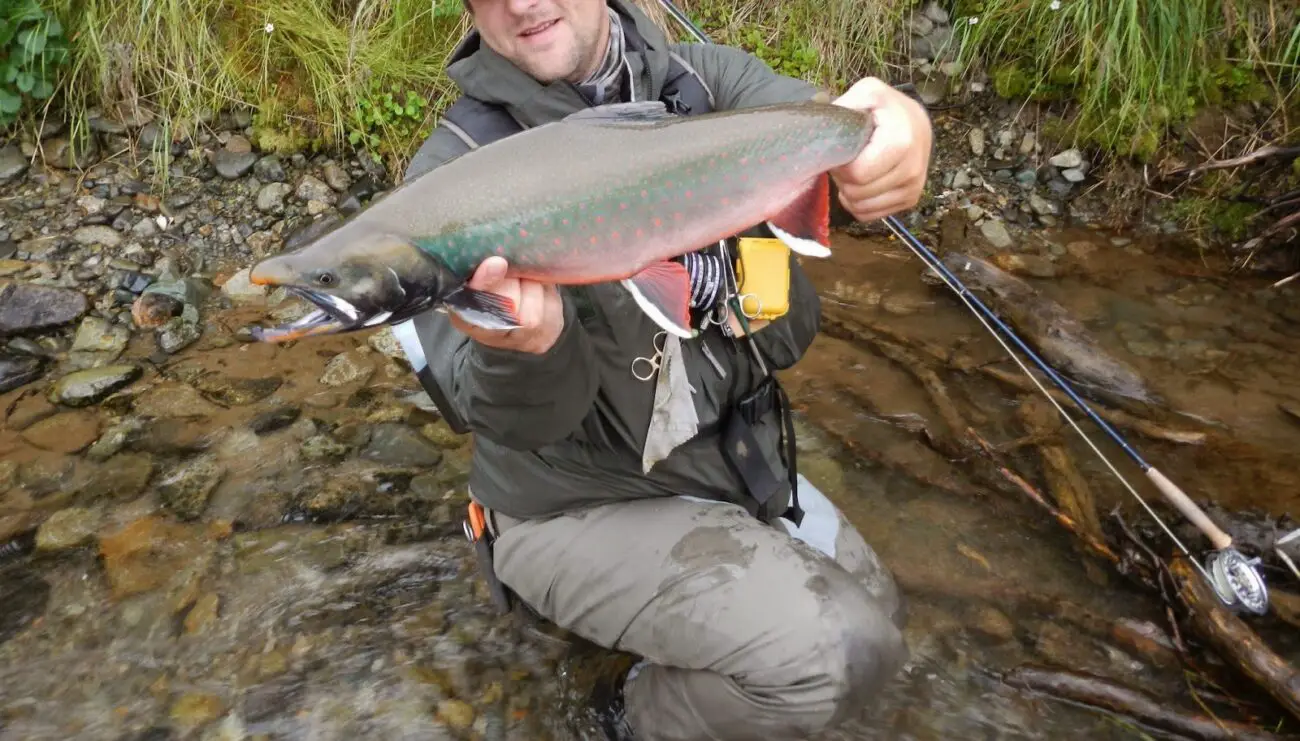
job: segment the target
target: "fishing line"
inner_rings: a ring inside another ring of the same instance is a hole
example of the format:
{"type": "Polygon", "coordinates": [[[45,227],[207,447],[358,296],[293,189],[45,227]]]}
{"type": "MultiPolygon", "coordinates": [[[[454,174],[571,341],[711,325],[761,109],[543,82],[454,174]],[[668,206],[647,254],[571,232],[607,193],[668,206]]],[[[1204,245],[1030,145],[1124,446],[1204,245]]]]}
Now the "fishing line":
{"type": "Polygon", "coordinates": [[[1124,475],[1120,473],[1108,458],[1016,354],[999,333],[988,322],[969,297],[970,292],[963,284],[957,283],[927,259],[927,255],[912,244],[911,235],[890,217],[885,220],[886,226],[916,254],[949,288],[953,290],[1025,374],[1053,405],[1116,477],[1140,503],[1203,575],[1213,583],[1212,576],[1193,558],[1191,553],[1136,490],[1124,475]]]}
{"type": "MultiPolygon", "coordinates": [[[[1180,489],[1140,456],[1121,435],[1097,415],[1050,366],[1041,359],[993,312],[975,297],[956,276],[951,273],[935,255],[916,239],[895,216],[882,219],[887,227],[956,294],[1113,474],[1138,501],[1205,578],[1220,600],[1230,607],[1243,608],[1256,614],[1265,614],[1268,604],[1267,588],[1257,569],[1260,559],[1248,560],[1232,546],[1232,538],[1221,530],[1180,489]],[[1029,369],[1005,341],[1003,335],[1009,338],[1088,416],[1118,445],[1132,458],[1169,502],[1210,539],[1215,549],[1207,558],[1210,569],[1203,567],[1129,482],[1029,369]],[[996,331],[986,320],[987,316],[1002,332],[996,331]]],[[[659,0],[662,7],[683,27],[701,43],[711,43],[708,37],[669,0],[659,0]]]]}

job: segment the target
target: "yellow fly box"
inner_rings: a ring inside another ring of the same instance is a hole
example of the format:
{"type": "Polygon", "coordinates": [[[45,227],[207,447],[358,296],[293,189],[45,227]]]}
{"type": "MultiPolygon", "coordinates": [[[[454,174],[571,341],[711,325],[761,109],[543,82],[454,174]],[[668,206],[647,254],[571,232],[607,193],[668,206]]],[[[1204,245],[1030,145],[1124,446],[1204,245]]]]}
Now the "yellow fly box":
{"type": "Polygon", "coordinates": [[[790,250],[781,240],[773,238],[741,237],[738,244],[738,264],[736,270],[742,312],[751,320],[772,320],[783,316],[789,309],[790,271],[789,266],[790,250]]]}

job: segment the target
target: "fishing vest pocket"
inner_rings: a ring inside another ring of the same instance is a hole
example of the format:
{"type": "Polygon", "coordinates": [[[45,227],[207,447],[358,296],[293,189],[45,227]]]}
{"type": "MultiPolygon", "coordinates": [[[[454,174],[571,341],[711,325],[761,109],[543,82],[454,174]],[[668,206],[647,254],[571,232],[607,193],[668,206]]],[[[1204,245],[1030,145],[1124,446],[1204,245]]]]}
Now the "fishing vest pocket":
{"type": "Polygon", "coordinates": [[[781,240],[773,238],[740,237],[738,241],[736,272],[742,310],[750,320],[773,320],[786,314],[789,309],[790,287],[790,250],[781,240]]]}

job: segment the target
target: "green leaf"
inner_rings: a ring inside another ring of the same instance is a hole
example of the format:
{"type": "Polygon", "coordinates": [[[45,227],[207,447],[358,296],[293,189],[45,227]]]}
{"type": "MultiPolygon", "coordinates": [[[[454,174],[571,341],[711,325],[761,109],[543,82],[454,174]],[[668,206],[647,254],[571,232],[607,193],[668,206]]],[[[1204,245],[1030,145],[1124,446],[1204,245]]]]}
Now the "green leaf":
{"type": "Polygon", "coordinates": [[[61,35],[63,32],[63,28],[57,17],[50,16],[45,32],[47,37],[61,35]]]}
{"type": "Polygon", "coordinates": [[[0,88],[0,114],[15,114],[20,110],[22,103],[22,99],[18,96],[5,89],[0,88]]]}
{"type": "Polygon", "coordinates": [[[17,31],[17,24],[8,21],[0,17],[0,47],[7,46],[17,31]]]}
{"type": "Polygon", "coordinates": [[[46,36],[35,28],[27,28],[19,33],[19,42],[32,56],[39,55],[44,49],[46,41],[46,36]]]}
{"type": "Polygon", "coordinates": [[[33,99],[43,100],[48,98],[54,93],[54,85],[45,79],[37,79],[30,94],[33,99]]]}
{"type": "Polygon", "coordinates": [[[8,63],[4,63],[0,68],[0,82],[6,85],[14,83],[18,74],[18,66],[8,63]]]}
{"type": "Polygon", "coordinates": [[[23,70],[17,75],[16,84],[19,90],[24,93],[30,93],[35,84],[36,79],[28,70],[23,70]]]}

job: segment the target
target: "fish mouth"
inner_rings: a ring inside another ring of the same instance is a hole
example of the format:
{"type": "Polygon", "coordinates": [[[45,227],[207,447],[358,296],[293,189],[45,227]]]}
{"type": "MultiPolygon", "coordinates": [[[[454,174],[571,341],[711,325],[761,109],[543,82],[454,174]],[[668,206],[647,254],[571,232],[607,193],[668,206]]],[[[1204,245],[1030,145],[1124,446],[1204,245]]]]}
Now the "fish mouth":
{"type": "Polygon", "coordinates": [[[289,323],[272,328],[254,327],[251,331],[256,340],[266,342],[284,342],[301,338],[347,331],[364,325],[356,307],[344,299],[303,287],[285,286],[288,292],[313,304],[318,308],[300,318],[289,323]]]}

